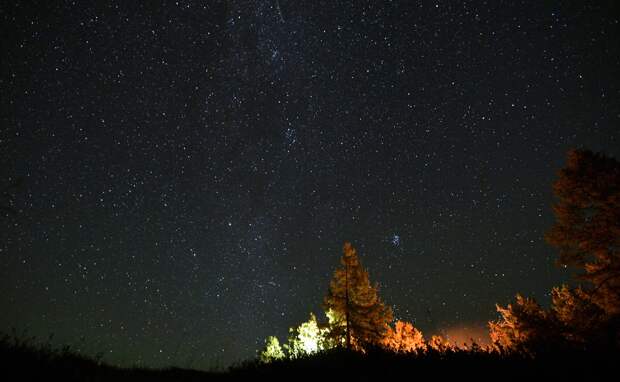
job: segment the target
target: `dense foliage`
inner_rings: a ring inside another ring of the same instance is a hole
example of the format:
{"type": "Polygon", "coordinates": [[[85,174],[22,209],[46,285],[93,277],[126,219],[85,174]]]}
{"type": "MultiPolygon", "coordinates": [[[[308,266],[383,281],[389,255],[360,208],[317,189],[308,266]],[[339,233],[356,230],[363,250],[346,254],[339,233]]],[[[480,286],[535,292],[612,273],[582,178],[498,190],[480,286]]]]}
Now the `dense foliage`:
{"type": "Polygon", "coordinates": [[[533,300],[518,295],[516,301],[505,308],[497,306],[501,319],[490,323],[490,335],[496,345],[504,349],[519,350],[535,353],[561,347],[617,352],[620,348],[620,163],[614,159],[585,150],[570,150],[565,168],[561,169],[553,188],[558,201],[554,206],[556,221],[546,237],[548,242],[559,249],[559,265],[576,267],[580,272],[579,278],[586,284],[573,288],[564,285],[553,289],[550,310],[545,310],[533,300]]]}

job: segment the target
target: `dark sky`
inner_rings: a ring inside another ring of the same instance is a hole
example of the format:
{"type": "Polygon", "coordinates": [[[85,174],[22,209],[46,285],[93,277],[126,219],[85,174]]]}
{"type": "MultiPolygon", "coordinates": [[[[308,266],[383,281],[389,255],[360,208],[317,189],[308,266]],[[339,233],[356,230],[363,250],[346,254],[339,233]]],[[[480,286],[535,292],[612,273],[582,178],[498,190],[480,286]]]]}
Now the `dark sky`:
{"type": "Polygon", "coordinates": [[[0,253],[0,330],[16,329],[44,338],[53,333],[53,344],[69,344],[114,363],[206,368],[252,357],[268,334],[284,337],[288,328],[305,320],[311,310],[322,317],[320,305],[346,239],[353,243],[397,318],[412,321],[427,334],[462,325],[479,325],[496,317],[494,303],[508,304],[518,291],[547,304],[550,287],[569,280],[569,273],[554,267],[556,251],[544,242],[543,235],[553,222],[551,184],[570,147],[585,147],[616,156],[620,153],[620,13],[615,1],[456,2],[452,1],[361,2],[277,1],[172,1],[142,5],[132,1],[89,2],[81,1],[2,2],[0,9],[1,38],[0,107],[0,164],[3,188],[20,178],[23,183],[3,200],[18,212],[1,216],[0,253]]]}

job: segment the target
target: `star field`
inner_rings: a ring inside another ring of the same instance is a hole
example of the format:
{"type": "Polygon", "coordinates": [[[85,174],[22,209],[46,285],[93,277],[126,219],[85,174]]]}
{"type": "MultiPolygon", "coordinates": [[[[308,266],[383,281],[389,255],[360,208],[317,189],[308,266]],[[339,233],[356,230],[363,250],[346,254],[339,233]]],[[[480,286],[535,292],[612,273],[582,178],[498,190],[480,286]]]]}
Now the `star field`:
{"type": "Polygon", "coordinates": [[[159,4],[126,2],[19,2],[0,5],[2,42],[0,156],[3,188],[21,179],[4,200],[16,213],[3,213],[0,246],[0,330],[14,329],[74,347],[89,354],[104,353],[104,360],[123,365],[170,366],[205,368],[251,358],[269,334],[285,337],[288,328],[306,319],[310,310],[320,315],[321,303],[345,240],[352,242],[396,317],[411,321],[426,334],[462,324],[480,325],[495,317],[495,303],[507,304],[518,291],[547,304],[550,287],[569,280],[569,271],[554,267],[555,252],[542,237],[552,223],[552,183],[569,147],[585,147],[618,157],[620,116],[620,11],[613,2],[358,2],[232,1],[167,1],[159,4]]]}

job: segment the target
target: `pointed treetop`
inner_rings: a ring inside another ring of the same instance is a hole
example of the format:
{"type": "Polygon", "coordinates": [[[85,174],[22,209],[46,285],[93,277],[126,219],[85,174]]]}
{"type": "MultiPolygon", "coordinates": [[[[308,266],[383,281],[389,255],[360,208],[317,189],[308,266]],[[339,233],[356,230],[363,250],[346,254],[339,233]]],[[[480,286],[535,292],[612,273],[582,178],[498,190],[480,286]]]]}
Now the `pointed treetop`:
{"type": "Polygon", "coordinates": [[[357,266],[359,262],[358,258],[357,257],[356,249],[354,248],[350,242],[345,242],[343,246],[343,256],[341,260],[342,265],[347,266],[357,266]]]}

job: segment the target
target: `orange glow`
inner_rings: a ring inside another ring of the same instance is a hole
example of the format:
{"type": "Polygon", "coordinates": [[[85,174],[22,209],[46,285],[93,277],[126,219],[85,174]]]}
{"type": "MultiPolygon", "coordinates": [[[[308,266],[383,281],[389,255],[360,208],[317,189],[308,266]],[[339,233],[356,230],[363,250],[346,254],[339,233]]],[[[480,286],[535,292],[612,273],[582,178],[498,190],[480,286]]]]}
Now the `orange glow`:
{"type": "Polygon", "coordinates": [[[453,346],[467,348],[471,347],[474,343],[482,347],[486,347],[492,344],[489,336],[488,329],[482,324],[470,324],[468,325],[460,325],[446,328],[441,331],[442,335],[449,344],[453,346]]]}

